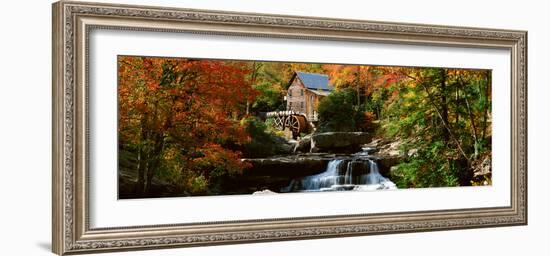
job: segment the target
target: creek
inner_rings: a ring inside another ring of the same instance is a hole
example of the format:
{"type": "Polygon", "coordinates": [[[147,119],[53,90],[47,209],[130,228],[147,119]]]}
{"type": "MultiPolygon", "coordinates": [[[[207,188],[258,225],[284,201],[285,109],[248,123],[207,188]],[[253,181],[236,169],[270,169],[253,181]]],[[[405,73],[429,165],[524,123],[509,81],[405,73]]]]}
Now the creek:
{"type": "Polygon", "coordinates": [[[390,180],[380,174],[379,167],[376,159],[368,155],[368,152],[362,152],[346,157],[340,157],[329,161],[325,170],[320,173],[299,178],[292,179],[289,185],[279,190],[282,192],[309,192],[332,191],[345,191],[349,190],[364,191],[386,189],[397,189],[396,185],[390,180]]]}

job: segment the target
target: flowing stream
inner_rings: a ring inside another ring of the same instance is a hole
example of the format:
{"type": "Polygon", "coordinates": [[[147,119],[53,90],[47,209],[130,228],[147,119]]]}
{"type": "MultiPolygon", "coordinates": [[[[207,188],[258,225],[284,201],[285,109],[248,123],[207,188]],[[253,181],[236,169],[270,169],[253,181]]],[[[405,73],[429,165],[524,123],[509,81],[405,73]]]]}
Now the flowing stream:
{"type": "Polygon", "coordinates": [[[385,189],[396,189],[396,185],[387,178],[382,176],[379,172],[379,167],[375,160],[368,158],[362,157],[353,159],[334,159],[329,162],[325,171],[316,175],[308,176],[298,179],[293,180],[290,185],[280,190],[283,192],[291,192],[296,191],[304,192],[358,190],[363,191],[385,189]]]}

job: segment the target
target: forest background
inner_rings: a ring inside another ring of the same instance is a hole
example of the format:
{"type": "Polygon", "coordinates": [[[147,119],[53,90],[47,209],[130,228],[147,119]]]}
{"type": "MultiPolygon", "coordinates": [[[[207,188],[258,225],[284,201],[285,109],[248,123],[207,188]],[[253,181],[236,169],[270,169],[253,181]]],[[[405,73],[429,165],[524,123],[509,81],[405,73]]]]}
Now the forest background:
{"type": "Polygon", "coordinates": [[[491,184],[491,172],[480,175],[473,175],[491,164],[491,70],[327,64],[296,63],[120,56],[118,60],[119,146],[119,185],[125,174],[134,177],[135,182],[122,185],[131,187],[133,196],[141,197],[155,192],[155,184],[172,187],[176,195],[214,195],[223,192],[224,181],[241,174],[248,166],[239,159],[270,156],[278,153],[278,142],[282,136],[261,115],[266,112],[286,109],[284,99],[291,78],[295,71],[327,74],[336,90],[319,103],[319,131],[367,131],[386,141],[399,141],[399,149],[410,157],[398,165],[390,178],[401,188],[485,185],[491,184]]]}

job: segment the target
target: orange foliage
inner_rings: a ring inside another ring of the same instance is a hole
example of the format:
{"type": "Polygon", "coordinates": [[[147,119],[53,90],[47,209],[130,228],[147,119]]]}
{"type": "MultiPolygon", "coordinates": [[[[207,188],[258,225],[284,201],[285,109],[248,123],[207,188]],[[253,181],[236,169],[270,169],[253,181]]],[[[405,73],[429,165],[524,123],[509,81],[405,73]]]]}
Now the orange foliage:
{"type": "Polygon", "coordinates": [[[230,174],[240,174],[244,168],[250,167],[250,164],[240,161],[241,153],[237,151],[229,150],[222,147],[219,144],[209,143],[203,146],[200,151],[204,156],[193,159],[192,164],[193,168],[201,173],[207,177],[216,176],[221,176],[226,172],[230,174]],[[224,170],[220,170],[221,167],[224,170]]]}
{"type": "Polygon", "coordinates": [[[250,71],[242,62],[199,60],[173,58],[139,57],[123,56],[118,58],[119,127],[120,141],[139,145],[142,149],[152,151],[148,145],[158,145],[161,149],[165,142],[175,144],[185,152],[182,157],[196,163],[211,161],[214,166],[221,165],[231,172],[237,172],[244,167],[239,160],[241,153],[229,148],[246,143],[250,139],[238,120],[244,116],[244,111],[247,101],[251,101],[256,97],[257,93],[246,79],[250,71]]]}

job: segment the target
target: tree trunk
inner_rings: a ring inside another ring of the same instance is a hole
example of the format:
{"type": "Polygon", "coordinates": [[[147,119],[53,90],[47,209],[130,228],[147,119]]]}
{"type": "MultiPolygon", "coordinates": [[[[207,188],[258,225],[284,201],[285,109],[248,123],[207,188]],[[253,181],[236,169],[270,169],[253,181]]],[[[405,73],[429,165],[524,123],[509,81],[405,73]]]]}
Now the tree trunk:
{"type": "Polygon", "coordinates": [[[357,99],[357,106],[360,106],[360,66],[357,66],[356,77],[356,83],[357,99]]]}
{"type": "Polygon", "coordinates": [[[458,124],[460,117],[460,113],[459,109],[460,105],[459,99],[460,101],[460,90],[459,86],[456,86],[455,91],[455,126],[458,124]]]}
{"type": "Polygon", "coordinates": [[[478,148],[479,148],[478,141],[477,129],[475,123],[475,117],[471,109],[468,98],[466,96],[465,98],[466,104],[468,113],[470,120],[472,132],[473,140],[474,138],[474,159],[477,159],[478,153],[479,155],[478,148]]]}
{"type": "Polygon", "coordinates": [[[137,170],[138,176],[135,188],[135,193],[138,194],[142,194],[144,190],[145,176],[145,169],[146,163],[144,154],[146,153],[144,151],[141,145],[140,148],[138,152],[138,163],[137,170]]]}
{"type": "Polygon", "coordinates": [[[152,151],[150,164],[148,165],[145,186],[145,191],[147,194],[151,194],[152,180],[155,174],[158,170],[159,164],[162,156],[161,155],[164,145],[164,136],[160,134],[155,135],[155,143],[154,147],[152,151]]]}
{"type": "Polygon", "coordinates": [[[137,175],[138,177],[136,185],[135,191],[138,195],[142,195],[144,191],[145,179],[145,175],[147,167],[147,151],[146,153],[144,142],[147,141],[146,120],[146,116],[143,116],[141,120],[141,136],[138,154],[138,158],[137,175]]]}
{"type": "Polygon", "coordinates": [[[454,142],[458,148],[465,160],[469,162],[469,159],[462,147],[460,143],[456,137],[452,132],[449,126],[447,124],[449,123],[444,121],[445,120],[443,116],[441,111],[439,110],[437,105],[428,88],[422,83],[419,84],[422,86],[426,93],[429,101],[433,107],[435,111],[438,116],[442,121],[443,125],[446,130],[447,134],[454,142]]]}
{"type": "MultiPolygon", "coordinates": [[[[147,194],[150,194],[151,188],[152,179],[157,170],[159,163],[164,142],[164,137],[162,132],[153,130],[151,136],[150,136],[154,147],[150,151],[146,173],[145,187],[144,190],[147,194]]],[[[158,109],[159,102],[157,99],[154,103],[153,110],[154,115],[153,118],[153,123],[156,124],[160,123],[158,109]]]]}
{"type": "Polygon", "coordinates": [[[490,109],[491,104],[487,103],[489,102],[489,97],[490,89],[492,85],[492,75],[491,71],[487,71],[487,84],[485,88],[485,92],[483,96],[485,100],[486,106],[483,116],[482,134],[481,139],[485,139],[486,137],[487,123],[488,117],[488,113],[490,109]]]}
{"type": "MultiPolygon", "coordinates": [[[[251,85],[249,86],[253,87],[255,84],[257,75],[256,62],[257,61],[253,61],[252,72],[253,72],[251,76],[251,85]]],[[[246,116],[248,116],[250,112],[250,103],[248,98],[247,96],[246,105],[246,116]]]]}
{"type": "MultiPolygon", "coordinates": [[[[446,93],[446,70],[444,69],[440,69],[440,78],[441,104],[441,113],[442,119],[444,126],[449,127],[448,114],[448,109],[446,93]]],[[[443,137],[446,144],[449,140],[449,132],[447,129],[443,129],[443,137]]]]}

